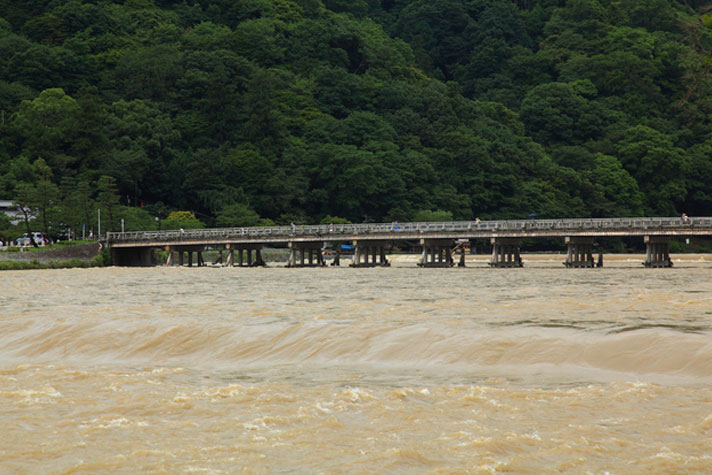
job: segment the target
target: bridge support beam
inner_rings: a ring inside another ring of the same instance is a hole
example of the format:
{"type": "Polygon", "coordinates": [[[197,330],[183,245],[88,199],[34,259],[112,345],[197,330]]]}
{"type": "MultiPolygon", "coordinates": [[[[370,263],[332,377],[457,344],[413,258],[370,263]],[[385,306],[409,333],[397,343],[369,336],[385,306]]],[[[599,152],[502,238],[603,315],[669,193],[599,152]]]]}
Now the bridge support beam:
{"type": "Polygon", "coordinates": [[[452,267],[454,264],[451,250],[453,241],[450,239],[421,239],[420,243],[422,247],[422,255],[418,265],[421,267],[452,267]]]}
{"type": "Polygon", "coordinates": [[[673,265],[669,253],[669,248],[670,238],[666,236],[645,236],[646,250],[646,258],[643,264],[647,268],[659,268],[672,267],[673,265]]]}
{"type": "Polygon", "coordinates": [[[289,242],[290,254],[287,267],[320,267],[326,265],[322,254],[323,242],[289,242]]]}
{"type": "MultiPolygon", "coordinates": [[[[565,241],[567,245],[567,256],[564,265],[568,268],[593,268],[596,264],[593,255],[594,237],[566,237],[565,241]]],[[[599,260],[599,266],[602,266],[602,260],[599,260]]]]}
{"type": "Polygon", "coordinates": [[[349,266],[354,267],[386,267],[390,266],[390,263],[386,257],[386,249],[389,245],[388,241],[365,241],[353,241],[354,249],[354,253],[352,262],[349,266]]]}
{"type": "Polygon", "coordinates": [[[231,267],[247,267],[266,266],[261,254],[262,244],[226,244],[226,249],[228,252],[228,256],[225,265],[231,267]],[[235,258],[235,253],[237,253],[237,261],[235,258]]]}
{"type": "Polygon", "coordinates": [[[520,251],[521,238],[491,238],[492,250],[492,255],[489,264],[491,267],[500,268],[504,268],[523,267],[520,251]]]}

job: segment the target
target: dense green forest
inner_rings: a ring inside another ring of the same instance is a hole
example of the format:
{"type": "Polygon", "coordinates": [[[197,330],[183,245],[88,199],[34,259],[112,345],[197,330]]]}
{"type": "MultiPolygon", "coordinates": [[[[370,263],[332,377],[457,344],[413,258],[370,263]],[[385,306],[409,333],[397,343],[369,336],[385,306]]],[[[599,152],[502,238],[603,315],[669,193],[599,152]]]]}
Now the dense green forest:
{"type": "MultiPolygon", "coordinates": [[[[538,217],[578,217],[708,215],[712,214],[712,17],[708,1],[673,0],[0,0],[0,199],[14,200],[34,219],[33,228],[54,234],[95,222],[100,208],[107,229],[117,229],[122,218],[130,229],[184,226],[233,226],[296,222],[409,220],[538,217]]],[[[10,226],[0,217],[0,230],[10,226]]]]}

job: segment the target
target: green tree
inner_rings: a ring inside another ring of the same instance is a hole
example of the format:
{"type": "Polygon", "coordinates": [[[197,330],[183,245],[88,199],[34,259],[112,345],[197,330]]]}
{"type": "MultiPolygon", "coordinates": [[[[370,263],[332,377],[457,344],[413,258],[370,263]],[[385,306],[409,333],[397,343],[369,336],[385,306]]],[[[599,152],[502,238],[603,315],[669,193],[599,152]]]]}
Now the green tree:
{"type": "Polygon", "coordinates": [[[46,236],[54,236],[58,234],[59,230],[57,227],[59,192],[58,186],[46,179],[40,179],[35,186],[34,205],[38,212],[42,228],[46,236]]]}
{"type": "Polygon", "coordinates": [[[271,67],[281,63],[285,55],[285,48],[283,44],[282,32],[285,30],[285,25],[280,21],[270,18],[258,18],[243,21],[235,27],[233,34],[232,49],[238,54],[250,59],[261,66],[266,67],[271,67]]]}
{"type": "Polygon", "coordinates": [[[171,195],[173,190],[168,171],[171,161],[175,156],[180,143],[181,136],[170,116],[156,107],[151,101],[135,100],[129,102],[121,100],[110,105],[104,126],[111,148],[100,160],[99,169],[102,174],[114,177],[121,196],[130,196],[134,204],[142,200],[157,201],[171,195]]]}
{"type": "Polygon", "coordinates": [[[171,230],[186,229],[201,229],[206,226],[198,219],[195,216],[191,211],[175,211],[170,213],[166,219],[161,224],[162,228],[171,230]]]}
{"type": "Polygon", "coordinates": [[[451,212],[442,210],[418,210],[412,217],[413,221],[420,222],[434,222],[453,221],[453,216],[451,212]]]}
{"type": "Polygon", "coordinates": [[[442,78],[452,79],[451,65],[456,65],[472,48],[472,41],[470,32],[474,22],[465,9],[462,2],[458,0],[418,0],[409,3],[401,12],[394,27],[396,35],[411,44],[414,50],[418,66],[427,72],[442,78]]]}
{"type": "Polygon", "coordinates": [[[594,165],[588,174],[593,187],[587,201],[593,217],[643,216],[644,206],[644,196],[640,191],[637,183],[623,167],[619,161],[614,157],[596,153],[594,160],[594,165]]]}
{"type": "MultiPolygon", "coordinates": [[[[32,165],[33,173],[31,182],[19,182],[15,187],[14,202],[23,215],[27,233],[30,233],[30,220],[38,220],[41,227],[46,236],[53,236],[55,229],[59,191],[58,187],[51,181],[52,172],[43,159],[38,159],[32,165]]],[[[32,244],[36,247],[37,243],[31,238],[32,244]]]]}
{"type": "Polygon", "coordinates": [[[123,57],[117,66],[116,76],[122,81],[123,88],[130,99],[143,99],[160,100],[165,99],[167,94],[172,90],[177,80],[182,74],[181,62],[182,54],[176,47],[168,45],[158,45],[130,51],[123,57]]]}
{"type": "Polygon", "coordinates": [[[689,169],[689,158],[683,149],[675,146],[673,138],[668,135],[646,126],[636,126],[626,130],[623,137],[616,145],[616,152],[623,166],[635,179],[646,197],[646,213],[667,216],[676,215],[687,194],[687,187],[685,179],[689,169]]]}
{"type": "Polygon", "coordinates": [[[31,183],[19,183],[15,186],[13,204],[19,209],[22,214],[27,234],[30,237],[31,243],[34,247],[38,247],[38,243],[35,242],[31,231],[30,220],[34,219],[36,211],[35,205],[36,193],[36,189],[31,183]]]}
{"type": "Polygon", "coordinates": [[[577,92],[573,85],[565,83],[550,83],[535,87],[526,96],[522,102],[520,113],[520,117],[526,128],[527,133],[540,143],[548,144],[557,143],[573,144],[578,143],[585,139],[596,137],[602,129],[601,118],[597,114],[589,112],[591,107],[587,99],[577,92]]]}
{"type": "Polygon", "coordinates": [[[248,205],[240,203],[236,203],[225,207],[218,213],[216,221],[216,226],[221,227],[241,227],[264,226],[274,226],[274,221],[262,218],[252,209],[248,205]]]}
{"type": "Polygon", "coordinates": [[[158,227],[159,221],[146,210],[139,207],[131,206],[124,206],[118,205],[115,210],[115,213],[119,220],[120,223],[122,219],[123,221],[125,231],[147,231],[156,230],[158,227]]]}
{"type": "Polygon", "coordinates": [[[118,222],[119,217],[115,214],[119,203],[119,196],[116,181],[113,177],[104,175],[99,178],[96,185],[97,193],[96,201],[98,206],[99,212],[103,212],[101,222],[104,230],[111,232],[115,231],[119,229],[118,222]]]}
{"type": "Polygon", "coordinates": [[[74,238],[85,236],[93,221],[93,216],[95,208],[95,204],[92,198],[93,191],[88,180],[65,176],[61,178],[60,187],[60,193],[62,197],[60,204],[60,220],[74,238]]]}
{"type": "Polygon", "coordinates": [[[325,217],[321,219],[320,224],[352,224],[350,223],[352,222],[345,218],[343,218],[336,216],[326,215],[325,217]]]}
{"type": "Polygon", "coordinates": [[[78,135],[78,119],[82,110],[76,100],[69,96],[60,88],[46,89],[37,97],[31,101],[22,101],[16,116],[13,121],[13,125],[24,140],[22,146],[24,154],[31,159],[44,158],[55,176],[63,176],[69,173],[71,169],[77,169],[79,162],[79,157],[70,155],[73,144],[78,135]]]}
{"type": "Polygon", "coordinates": [[[695,215],[699,216],[708,214],[712,208],[712,162],[709,157],[712,157],[712,141],[708,140],[704,143],[693,147],[689,150],[690,165],[686,180],[688,187],[688,195],[685,201],[684,209],[678,211],[685,211],[691,216],[695,215]]]}

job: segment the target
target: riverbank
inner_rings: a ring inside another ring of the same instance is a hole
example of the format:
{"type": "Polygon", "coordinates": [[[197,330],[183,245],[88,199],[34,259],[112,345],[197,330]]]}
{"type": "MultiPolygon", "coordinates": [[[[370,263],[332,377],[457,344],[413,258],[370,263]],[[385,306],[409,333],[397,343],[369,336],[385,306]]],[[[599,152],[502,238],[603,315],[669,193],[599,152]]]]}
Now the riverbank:
{"type": "Polygon", "coordinates": [[[21,270],[44,269],[53,269],[83,267],[100,267],[106,265],[106,260],[102,252],[102,247],[98,242],[84,244],[70,245],[48,249],[29,250],[22,252],[0,252],[0,270],[21,270]]]}

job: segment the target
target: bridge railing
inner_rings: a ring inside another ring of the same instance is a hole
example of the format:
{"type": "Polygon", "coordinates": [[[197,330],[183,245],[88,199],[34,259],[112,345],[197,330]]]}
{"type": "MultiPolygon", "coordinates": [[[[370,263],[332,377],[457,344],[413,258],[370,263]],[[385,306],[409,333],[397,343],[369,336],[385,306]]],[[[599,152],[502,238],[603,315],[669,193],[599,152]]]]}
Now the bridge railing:
{"type": "Polygon", "coordinates": [[[439,222],[372,223],[352,224],[306,225],[259,227],[245,227],[127,232],[109,232],[106,237],[110,242],[201,241],[232,239],[258,239],[304,237],[324,237],[332,239],[340,235],[384,235],[400,233],[409,234],[466,233],[481,234],[497,232],[520,232],[524,231],[545,232],[627,231],[656,230],[677,230],[706,228],[712,230],[712,217],[698,217],[686,219],[675,217],[625,218],[542,219],[502,220],[439,222]]]}

